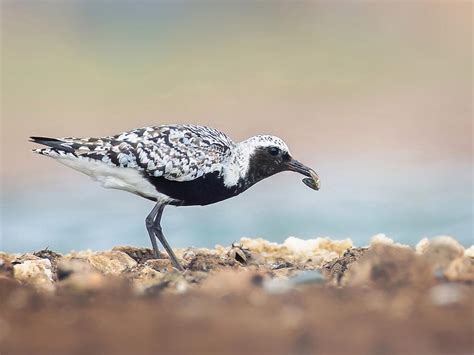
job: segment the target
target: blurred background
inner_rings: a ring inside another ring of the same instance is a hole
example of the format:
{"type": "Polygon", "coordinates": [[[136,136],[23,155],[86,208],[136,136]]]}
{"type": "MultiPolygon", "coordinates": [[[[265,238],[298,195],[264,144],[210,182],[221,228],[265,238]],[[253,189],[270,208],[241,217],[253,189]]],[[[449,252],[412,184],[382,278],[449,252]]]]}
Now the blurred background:
{"type": "Polygon", "coordinates": [[[295,157],[313,167],[321,176],[322,188],[318,193],[307,188],[296,174],[284,173],[260,183],[240,196],[209,207],[167,208],[163,220],[164,231],[173,247],[228,245],[241,237],[262,237],[279,243],[289,236],[351,238],[357,246],[367,244],[373,234],[384,233],[398,242],[414,244],[422,238],[448,233],[468,247],[472,242],[472,4],[468,2],[270,2],[216,2],[2,1],[1,75],[1,154],[2,217],[0,251],[23,252],[46,248],[63,252],[85,249],[102,250],[117,245],[150,246],[143,222],[153,203],[121,191],[103,189],[83,175],[47,158],[32,154],[28,136],[104,136],[139,127],[169,123],[194,123],[218,127],[237,141],[258,133],[274,134],[287,141],[295,157]]]}

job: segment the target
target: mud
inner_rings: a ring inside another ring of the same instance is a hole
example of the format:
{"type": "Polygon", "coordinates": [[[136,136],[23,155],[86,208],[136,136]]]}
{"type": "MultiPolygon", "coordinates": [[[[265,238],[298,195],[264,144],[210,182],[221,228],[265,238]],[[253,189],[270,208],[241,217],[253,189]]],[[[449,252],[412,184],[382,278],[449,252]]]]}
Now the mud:
{"type": "Polygon", "coordinates": [[[151,251],[145,248],[117,247],[110,251],[97,253],[86,251],[64,255],[47,250],[25,255],[0,254],[0,354],[9,354],[267,354],[472,354],[474,347],[474,258],[451,239],[431,239],[416,250],[406,246],[397,245],[387,238],[376,237],[369,247],[356,248],[348,241],[337,242],[326,239],[307,241],[291,239],[282,244],[270,243],[264,240],[244,239],[229,247],[218,246],[214,249],[188,249],[175,251],[187,270],[182,274],[173,269],[166,255],[154,260],[151,251]]]}

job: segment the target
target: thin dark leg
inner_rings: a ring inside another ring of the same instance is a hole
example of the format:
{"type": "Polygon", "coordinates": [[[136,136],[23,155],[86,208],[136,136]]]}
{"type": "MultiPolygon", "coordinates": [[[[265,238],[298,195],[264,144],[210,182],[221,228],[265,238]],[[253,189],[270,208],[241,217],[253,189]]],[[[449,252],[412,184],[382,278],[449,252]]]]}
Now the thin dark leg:
{"type": "Polygon", "coordinates": [[[153,247],[153,253],[155,258],[159,258],[161,256],[160,255],[155,235],[153,228],[154,228],[154,222],[157,214],[159,210],[160,206],[159,204],[156,204],[145,220],[145,224],[153,247]]]}
{"type": "Polygon", "coordinates": [[[162,215],[165,205],[158,205],[157,203],[158,209],[155,218],[153,226],[153,231],[155,235],[160,241],[163,246],[167,252],[174,267],[180,271],[184,271],[172,249],[166,240],[162,232],[161,223],[160,225],[162,215]]]}

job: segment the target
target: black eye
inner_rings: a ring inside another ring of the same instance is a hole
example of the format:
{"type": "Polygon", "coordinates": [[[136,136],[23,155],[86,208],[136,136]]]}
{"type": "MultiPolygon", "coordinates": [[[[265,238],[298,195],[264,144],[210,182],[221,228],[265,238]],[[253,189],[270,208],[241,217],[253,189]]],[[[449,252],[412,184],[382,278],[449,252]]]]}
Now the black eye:
{"type": "Polygon", "coordinates": [[[271,147],[268,149],[269,153],[273,156],[275,156],[279,155],[280,151],[280,149],[276,147],[271,147]]]}

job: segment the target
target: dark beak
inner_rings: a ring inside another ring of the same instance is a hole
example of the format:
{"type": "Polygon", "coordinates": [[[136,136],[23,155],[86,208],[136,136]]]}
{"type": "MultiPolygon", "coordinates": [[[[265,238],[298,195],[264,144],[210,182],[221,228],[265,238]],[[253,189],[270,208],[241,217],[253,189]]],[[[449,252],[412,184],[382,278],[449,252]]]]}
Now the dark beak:
{"type": "Polygon", "coordinates": [[[318,175],[315,171],[296,160],[292,159],[286,163],[286,170],[293,171],[301,174],[308,177],[308,178],[303,179],[303,182],[309,187],[315,190],[320,190],[320,180],[318,175]]]}

